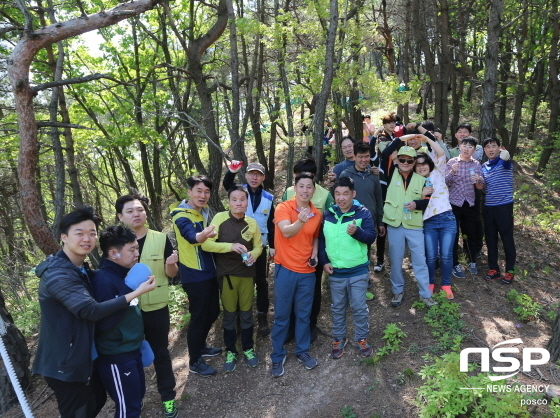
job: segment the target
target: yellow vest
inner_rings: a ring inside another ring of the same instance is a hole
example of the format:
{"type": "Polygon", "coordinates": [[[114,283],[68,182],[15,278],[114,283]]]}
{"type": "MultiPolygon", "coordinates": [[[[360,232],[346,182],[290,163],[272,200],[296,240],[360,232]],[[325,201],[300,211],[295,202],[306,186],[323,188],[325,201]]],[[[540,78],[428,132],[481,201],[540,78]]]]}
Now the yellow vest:
{"type": "Polygon", "coordinates": [[[165,262],[164,253],[166,241],[166,234],[148,229],[141,256],[139,262],[148,265],[156,279],[156,288],[152,291],[144,294],[139,297],[139,301],[141,310],[147,312],[157,310],[167,306],[169,299],[168,278],[165,272],[165,262]]]}
{"type": "Polygon", "coordinates": [[[415,210],[411,211],[411,220],[405,220],[403,215],[404,203],[422,199],[421,193],[425,183],[425,178],[413,172],[411,180],[407,189],[404,188],[404,181],[398,170],[399,169],[395,169],[392,176],[391,182],[388,188],[384,208],[383,222],[394,227],[398,227],[402,224],[405,229],[418,229],[423,227],[422,210],[415,210]]]}

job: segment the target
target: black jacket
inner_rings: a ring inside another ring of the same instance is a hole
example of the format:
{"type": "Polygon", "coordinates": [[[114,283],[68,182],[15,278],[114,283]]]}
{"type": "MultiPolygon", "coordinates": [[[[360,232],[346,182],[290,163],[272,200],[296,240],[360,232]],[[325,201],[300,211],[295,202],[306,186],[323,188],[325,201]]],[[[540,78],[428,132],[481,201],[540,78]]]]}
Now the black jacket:
{"type": "Polygon", "coordinates": [[[73,264],[62,250],[56,254],[49,256],[36,268],[36,275],[40,278],[39,291],[39,300],[41,311],[41,322],[39,342],[33,369],[33,373],[68,382],[86,382],[90,378],[92,370],[92,351],[95,321],[129,306],[124,296],[98,304],[91,295],[92,290],[88,274],[73,264]]]}

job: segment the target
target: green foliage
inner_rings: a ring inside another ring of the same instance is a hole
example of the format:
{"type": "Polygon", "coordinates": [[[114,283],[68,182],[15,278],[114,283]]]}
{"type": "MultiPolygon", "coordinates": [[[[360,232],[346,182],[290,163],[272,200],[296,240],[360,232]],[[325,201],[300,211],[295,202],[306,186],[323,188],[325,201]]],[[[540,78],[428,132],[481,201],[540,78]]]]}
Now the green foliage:
{"type": "Polygon", "coordinates": [[[369,365],[375,365],[380,361],[388,354],[392,354],[399,350],[402,344],[402,340],[408,335],[399,328],[405,326],[401,323],[389,323],[385,328],[382,338],[386,342],[383,346],[379,348],[373,356],[365,359],[364,362],[369,365]]]}
{"type": "Polygon", "coordinates": [[[514,312],[518,314],[519,318],[523,321],[533,321],[538,319],[542,310],[541,306],[528,295],[517,292],[515,289],[511,289],[506,296],[508,300],[516,305],[513,309],[514,312]]]}
{"type": "Polygon", "coordinates": [[[439,292],[432,297],[440,304],[430,308],[424,317],[425,322],[431,327],[431,333],[435,340],[439,342],[441,348],[445,350],[459,347],[461,343],[465,324],[461,317],[459,305],[447,299],[444,292],[439,292]]]}
{"type": "Polygon", "coordinates": [[[188,325],[190,318],[190,313],[186,311],[186,306],[188,302],[187,296],[180,286],[169,286],[169,306],[170,318],[171,326],[176,328],[180,330],[181,329],[188,325]]]}
{"type": "MultiPolygon", "coordinates": [[[[497,393],[486,390],[486,386],[490,381],[486,374],[481,373],[474,375],[459,371],[459,353],[451,352],[435,359],[435,363],[425,366],[419,373],[425,383],[418,390],[417,397],[415,403],[420,409],[419,417],[424,418],[451,417],[491,417],[495,418],[518,417],[529,418],[529,413],[521,406],[522,394],[518,392],[503,392],[497,393]]],[[[427,361],[431,358],[426,356],[427,361]]]]}
{"type": "Polygon", "coordinates": [[[357,418],[357,416],[354,411],[352,407],[348,406],[344,406],[344,407],[341,412],[341,415],[339,415],[343,418],[357,418]]]}

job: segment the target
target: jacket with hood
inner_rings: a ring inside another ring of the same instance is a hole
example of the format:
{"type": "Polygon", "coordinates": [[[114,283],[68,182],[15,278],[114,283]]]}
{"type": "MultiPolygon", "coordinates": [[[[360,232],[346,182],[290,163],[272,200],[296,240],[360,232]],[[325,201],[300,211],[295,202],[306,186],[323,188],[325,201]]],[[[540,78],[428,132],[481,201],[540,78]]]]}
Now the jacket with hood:
{"type": "Polygon", "coordinates": [[[356,200],[357,200],[370,211],[373,218],[378,226],[382,225],[383,211],[383,200],[380,179],[369,167],[363,172],[357,171],[355,165],[344,170],[340,177],[349,177],[353,179],[356,193],[356,200]]]}
{"type": "Polygon", "coordinates": [[[171,215],[177,242],[179,258],[179,270],[182,284],[199,282],[216,278],[216,268],[212,254],[202,249],[201,245],[196,239],[196,235],[204,230],[208,223],[208,209],[204,209],[202,213],[189,206],[184,199],[178,206],[171,211],[171,215]]]}
{"type": "Polygon", "coordinates": [[[95,322],[129,305],[123,296],[98,304],[92,296],[92,289],[87,268],[81,269],[72,263],[62,250],[56,254],[48,256],[36,269],[36,275],[40,278],[39,289],[39,301],[41,313],[40,337],[32,373],[68,382],[88,382],[92,372],[92,352],[95,322]]]}

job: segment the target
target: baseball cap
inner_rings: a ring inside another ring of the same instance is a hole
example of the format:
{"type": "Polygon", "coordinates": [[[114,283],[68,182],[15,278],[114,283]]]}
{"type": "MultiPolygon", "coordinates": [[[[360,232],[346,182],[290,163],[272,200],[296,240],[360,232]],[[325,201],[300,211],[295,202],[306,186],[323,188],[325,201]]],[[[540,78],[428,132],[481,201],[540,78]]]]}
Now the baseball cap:
{"type": "Polygon", "coordinates": [[[411,147],[407,146],[403,146],[405,147],[401,147],[398,151],[398,155],[404,155],[409,156],[415,158],[417,157],[417,153],[415,149],[411,147]]]}
{"type": "Polygon", "coordinates": [[[259,163],[253,162],[255,163],[250,163],[247,167],[247,172],[254,171],[258,171],[265,175],[265,169],[263,165],[259,163]]]}

